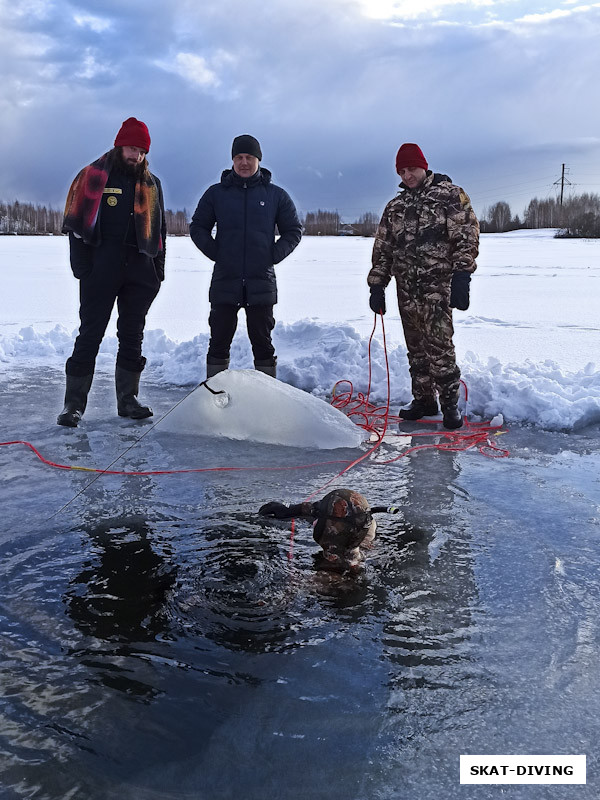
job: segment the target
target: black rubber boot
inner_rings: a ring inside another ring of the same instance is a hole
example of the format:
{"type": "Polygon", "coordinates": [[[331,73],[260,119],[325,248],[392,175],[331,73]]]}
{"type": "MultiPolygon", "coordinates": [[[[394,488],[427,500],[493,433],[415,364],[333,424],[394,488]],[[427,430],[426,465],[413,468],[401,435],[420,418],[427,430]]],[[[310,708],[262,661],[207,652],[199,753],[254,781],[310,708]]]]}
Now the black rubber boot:
{"type": "Polygon", "coordinates": [[[400,409],[399,413],[399,417],[406,420],[417,420],[427,416],[434,416],[439,413],[439,409],[437,401],[434,396],[429,398],[414,399],[410,405],[406,408],[400,409]]]}
{"type": "Polygon", "coordinates": [[[115,373],[115,379],[118,414],[122,417],[128,417],[134,419],[143,419],[153,415],[152,409],[139,403],[137,397],[139,390],[139,384],[141,372],[132,372],[117,365],[115,373]]]}
{"type": "Polygon", "coordinates": [[[206,378],[208,379],[213,377],[220,372],[228,369],[230,361],[229,359],[217,359],[207,355],[206,364],[206,378]]]}
{"type": "Polygon", "coordinates": [[[277,366],[277,358],[276,357],[266,360],[260,360],[262,361],[255,360],[254,363],[255,370],[259,371],[276,379],[277,366]]]}
{"type": "Polygon", "coordinates": [[[450,404],[452,405],[447,405],[442,408],[443,418],[443,426],[447,429],[453,430],[462,427],[463,423],[463,418],[456,404],[450,404]]]}
{"type": "Polygon", "coordinates": [[[57,424],[69,427],[76,427],[83,416],[87,403],[88,394],[91,387],[93,377],[93,373],[89,375],[81,377],[67,374],[66,379],[65,404],[63,410],[59,415],[57,419],[57,424]]]}

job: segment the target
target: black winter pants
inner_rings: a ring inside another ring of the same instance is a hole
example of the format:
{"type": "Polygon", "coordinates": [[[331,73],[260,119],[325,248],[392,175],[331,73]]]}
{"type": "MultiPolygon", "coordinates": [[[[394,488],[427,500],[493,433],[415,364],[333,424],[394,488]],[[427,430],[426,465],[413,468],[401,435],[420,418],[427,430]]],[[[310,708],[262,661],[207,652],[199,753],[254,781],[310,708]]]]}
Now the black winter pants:
{"type": "Polygon", "coordinates": [[[118,244],[107,243],[101,246],[94,255],[94,265],[90,272],[80,279],[80,316],[81,324],[72,355],[67,362],[66,373],[77,377],[93,373],[97,354],[116,300],[118,309],[117,334],[119,343],[116,363],[127,371],[142,372],[146,361],[142,356],[142,345],[146,316],[150,307],[160,288],[160,282],[155,271],[153,259],[132,248],[118,244]]]}
{"type": "MultiPolygon", "coordinates": [[[[253,352],[255,362],[261,362],[270,361],[274,363],[275,351],[271,339],[271,333],[275,325],[272,305],[249,305],[244,307],[246,314],[247,329],[253,352]]],[[[237,326],[238,313],[241,307],[233,305],[212,305],[209,317],[209,322],[211,333],[207,357],[222,360],[229,359],[231,345],[237,326]]]]}

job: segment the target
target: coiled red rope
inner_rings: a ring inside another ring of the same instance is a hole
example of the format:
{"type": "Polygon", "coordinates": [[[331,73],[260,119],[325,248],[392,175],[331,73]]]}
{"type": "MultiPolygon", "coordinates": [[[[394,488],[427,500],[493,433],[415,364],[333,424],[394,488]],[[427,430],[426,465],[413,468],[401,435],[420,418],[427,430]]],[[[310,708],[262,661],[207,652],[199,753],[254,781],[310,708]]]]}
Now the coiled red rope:
{"type": "MultiPolygon", "coordinates": [[[[358,393],[354,397],[354,388],[351,382],[347,380],[338,381],[333,389],[332,405],[342,411],[360,427],[377,437],[377,443],[369,454],[379,447],[390,425],[401,425],[407,423],[403,418],[390,414],[389,406],[390,396],[390,374],[383,316],[375,314],[375,321],[369,342],[368,352],[369,368],[369,380],[366,394],[358,393]],[[381,320],[387,382],[387,400],[385,406],[376,406],[370,402],[372,372],[371,367],[371,344],[376,328],[378,316],[381,320]],[[347,388],[340,391],[345,384],[347,388]]],[[[416,445],[406,449],[396,457],[375,463],[390,464],[413,452],[426,449],[459,452],[473,448],[477,448],[481,454],[491,458],[503,458],[509,456],[509,451],[494,444],[490,437],[505,432],[502,425],[493,425],[487,422],[470,422],[465,414],[462,428],[457,430],[438,429],[431,431],[398,432],[392,435],[400,438],[409,435],[416,438],[435,437],[439,440],[434,443],[416,445]]],[[[437,425],[440,421],[436,419],[420,419],[419,424],[437,425]]],[[[468,390],[465,382],[461,380],[465,398],[465,404],[468,404],[468,390]]]]}

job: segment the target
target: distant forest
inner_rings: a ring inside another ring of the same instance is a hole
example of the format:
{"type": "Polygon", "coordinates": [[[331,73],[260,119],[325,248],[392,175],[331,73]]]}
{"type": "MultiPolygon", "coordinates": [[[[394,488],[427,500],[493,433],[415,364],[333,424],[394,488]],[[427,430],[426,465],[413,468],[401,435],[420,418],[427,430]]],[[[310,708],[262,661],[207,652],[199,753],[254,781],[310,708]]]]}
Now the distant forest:
{"type": "MultiPolygon", "coordinates": [[[[10,203],[0,202],[0,234],[38,235],[61,234],[63,212],[59,210],[17,201],[10,203]]],[[[343,223],[338,212],[317,210],[317,212],[308,212],[303,219],[304,231],[305,235],[345,235],[374,236],[379,219],[372,211],[364,214],[354,223],[343,223]]],[[[167,234],[172,235],[189,235],[189,223],[191,218],[186,208],[175,211],[166,209],[167,234]]]]}
{"type": "Polygon", "coordinates": [[[541,199],[535,198],[529,202],[522,219],[516,214],[513,218],[509,203],[499,202],[485,209],[480,219],[481,232],[496,233],[525,228],[531,229],[548,228],[559,228],[557,236],[569,238],[600,238],[600,195],[593,193],[586,193],[579,195],[572,195],[564,199],[562,205],[558,199],[551,198],[541,199]]]}
{"type": "MultiPolygon", "coordinates": [[[[518,214],[514,216],[508,203],[501,201],[485,208],[480,218],[481,232],[486,233],[497,233],[520,229],[557,228],[557,237],[578,238],[600,238],[600,195],[592,193],[566,197],[561,205],[558,199],[551,198],[530,200],[522,218],[518,214]]],[[[0,234],[35,235],[61,234],[63,212],[52,208],[18,201],[11,203],[0,202],[0,234]]],[[[338,211],[319,210],[315,212],[307,212],[302,220],[305,235],[375,236],[379,217],[372,212],[366,212],[354,222],[343,222],[338,211]]],[[[166,210],[167,231],[169,235],[187,235],[190,216],[185,208],[177,211],[166,210]]]]}
{"type": "MultiPolygon", "coordinates": [[[[43,206],[19,202],[18,200],[12,203],[0,202],[0,234],[37,235],[57,235],[61,234],[63,211],[43,206]]],[[[171,235],[189,235],[189,216],[186,209],[174,212],[167,208],[165,213],[167,224],[167,232],[171,235]]]]}

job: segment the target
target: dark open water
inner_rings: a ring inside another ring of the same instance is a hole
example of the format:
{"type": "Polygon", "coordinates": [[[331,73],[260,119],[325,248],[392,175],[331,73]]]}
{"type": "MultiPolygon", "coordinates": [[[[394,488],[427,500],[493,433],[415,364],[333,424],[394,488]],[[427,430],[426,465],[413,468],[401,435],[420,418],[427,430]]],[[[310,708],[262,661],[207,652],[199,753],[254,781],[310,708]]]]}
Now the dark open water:
{"type": "MultiPolygon", "coordinates": [[[[598,429],[571,436],[516,429],[502,439],[512,458],[494,462],[476,453],[418,453],[392,468],[358,467],[340,482],[365,494],[372,503],[401,502],[402,514],[379,518],[378,536],[360,580],[337,581],[314,572],[311,527],[299,521],[290,555],[290,524],[257,518],[256,509],[266,500],[300,501],[333,474],[331,467],[292,472],[216,473],[154,477],[95,476],[46,468],[22,447],[0,447],[2,494],[0,530],[0,797],[83,800],[198,798],[370,800],[449,798],[598,798],[600,692],[599,575],[600,503],[598,429]],[[459,754],[587,754],[588,786],[459,786],[459,754]]],[[[97,379],[84,425],[72,432],[53,424],[62,399],[62,376],[50,370],[35,370],[0,383],[4,422],[1,440],[27,439],[56,462],[105,467],[148,427],[115,417],[110,378],[97,379]]],[[[357,456],[355,451],[314,452],[161,435],[157,428],[115,465],[124,470],[222,465],[286,465],[357,456]]],[[[159,418],[181,395],[182,390],[152,387],[147,391],[159,418]]]]}

